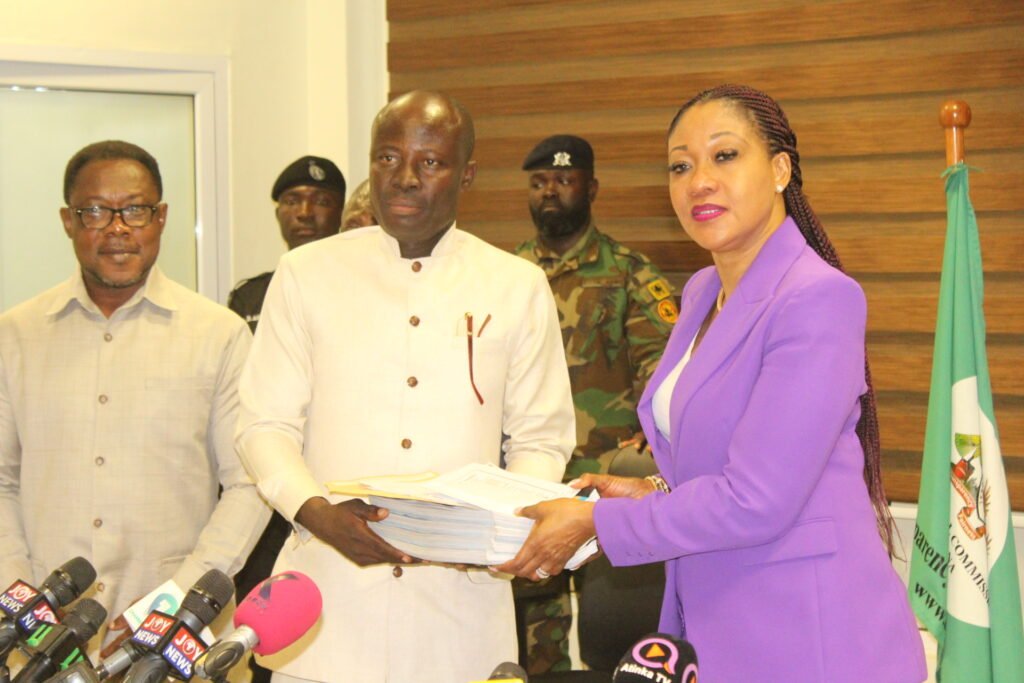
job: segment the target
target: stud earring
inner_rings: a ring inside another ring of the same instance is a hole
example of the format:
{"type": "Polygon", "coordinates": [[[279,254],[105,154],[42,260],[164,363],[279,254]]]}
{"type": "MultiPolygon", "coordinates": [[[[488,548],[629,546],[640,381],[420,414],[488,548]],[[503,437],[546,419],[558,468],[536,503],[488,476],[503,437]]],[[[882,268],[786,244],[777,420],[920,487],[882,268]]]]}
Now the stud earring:
{"type": "Polygon", "coordinates": [[[777,184],[775,188],[777,193],[781,194],[784,190],[784,186],[780,184],[777,184]]]}

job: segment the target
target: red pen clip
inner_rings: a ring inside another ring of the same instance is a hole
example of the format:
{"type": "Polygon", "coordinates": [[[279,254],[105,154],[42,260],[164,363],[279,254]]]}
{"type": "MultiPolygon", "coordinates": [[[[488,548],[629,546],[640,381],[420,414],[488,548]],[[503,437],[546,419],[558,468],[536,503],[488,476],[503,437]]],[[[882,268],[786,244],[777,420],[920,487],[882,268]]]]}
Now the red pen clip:
{"type": "MultiPolygon", "coordinates": [[[[466,323],[469,372],[471,387],[481,405],[484,405],[484,400],[475,383],[474,373],[473,350],[473,315],[468,312],[465,315],[466,323]]],[[[491,319],[491,315],[489,313],[475,336],[479,337],[482,334],[484,329],[491,319]]]]}

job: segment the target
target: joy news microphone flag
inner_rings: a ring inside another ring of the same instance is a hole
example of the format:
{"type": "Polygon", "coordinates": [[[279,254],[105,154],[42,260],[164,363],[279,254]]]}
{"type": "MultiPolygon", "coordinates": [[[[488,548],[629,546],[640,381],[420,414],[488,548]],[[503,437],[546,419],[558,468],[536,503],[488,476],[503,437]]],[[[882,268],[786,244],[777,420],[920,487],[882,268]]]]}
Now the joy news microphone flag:
{"type": "Polygon", "coordinates": [[[914,612],[938,641],[938,677],[944,683],[989,683],[999,681],[1024,681],[1024,638],[1018,572],[1008,492],[996,425],[985,345],[982,263],[976,217],[969,198],[968,167],[961,162],[945,171],[948,220],[940,290],[918,509],[910,566],[909,595],[914,612]]]}

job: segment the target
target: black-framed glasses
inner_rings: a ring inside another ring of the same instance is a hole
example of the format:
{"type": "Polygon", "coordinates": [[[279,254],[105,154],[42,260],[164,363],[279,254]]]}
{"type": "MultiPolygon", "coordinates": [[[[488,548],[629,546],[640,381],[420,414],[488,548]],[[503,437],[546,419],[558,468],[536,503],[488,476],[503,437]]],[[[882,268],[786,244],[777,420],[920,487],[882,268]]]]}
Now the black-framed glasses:
{"type": "Polygon", "coordinates": [[[85,228],[97,230],[104,229],[110,225],[115,215],[119,215],[123,224],[132,228],[142,228],[147,226],[152,222],[159,205],[130,205],[117,209],[101,206],[95,206],[79,208],[69,207],[79,218],[85,228]]]}

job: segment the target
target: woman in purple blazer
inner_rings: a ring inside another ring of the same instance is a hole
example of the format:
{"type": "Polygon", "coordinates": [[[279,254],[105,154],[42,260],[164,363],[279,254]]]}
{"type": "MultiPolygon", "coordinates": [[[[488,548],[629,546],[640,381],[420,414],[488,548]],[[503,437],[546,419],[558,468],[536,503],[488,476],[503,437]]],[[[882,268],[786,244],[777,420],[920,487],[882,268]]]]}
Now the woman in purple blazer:
{"type": "Polygon", "coordinates": [[[892,523],[881,487],[876,412],[865,356],[866,300],[859,285],[843,273],[833,247],[804,196],[795,136],[781,108],[767,95],[743,86],[720,86],[697,96],[682,107],[670,127],[668,142],[669,188],[673,207],[688,237],[710,252],[715,265],[695,273],[682,293],[679,317],[663,357],[638,406],[639,416],[662,476],[655,481],[586,474],[576,485],[598,487],[600,502],[556,501],[522,510],[538,522],[519,555],[500,569],[535,579],[559,572],[576,548],[595,533],[613,565],[666,561],[667,583],[659,630],[684,635],[696,646],[703,683],[766,681],[920,682],[927,677],[921,641],[901,582],[891,565],[892,523]]]}

